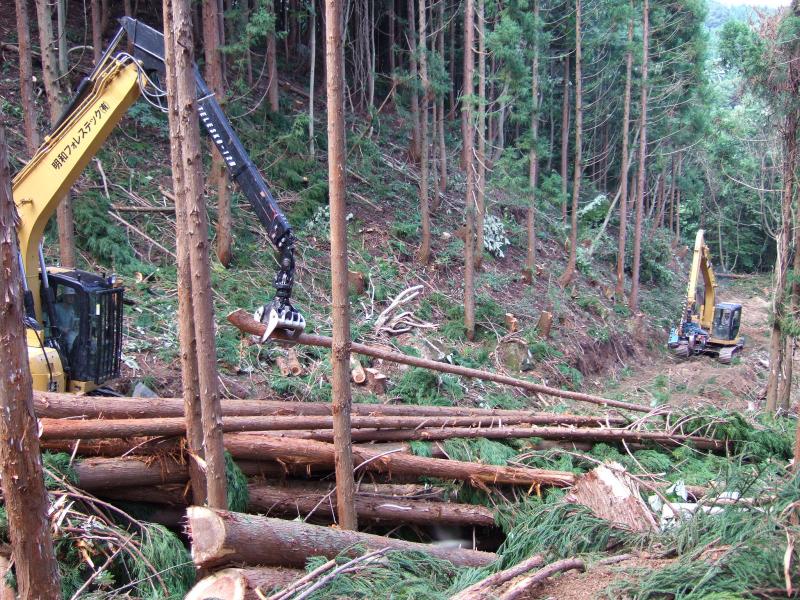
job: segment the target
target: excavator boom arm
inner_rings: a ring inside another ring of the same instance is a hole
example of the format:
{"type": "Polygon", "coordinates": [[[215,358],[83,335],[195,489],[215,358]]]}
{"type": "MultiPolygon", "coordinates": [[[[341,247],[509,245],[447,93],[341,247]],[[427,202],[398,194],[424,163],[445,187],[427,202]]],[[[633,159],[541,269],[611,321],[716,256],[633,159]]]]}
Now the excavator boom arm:
{"type": "Polygon", "coordinates": [[[692,262],[687,289],[686,307],[683,322],[695,321],[705,330],[710,330],[713,320],[717,285],[711,261],[710,252],[704,240],[704,230],[700,229],[697,233],[695,243],[692,262]],[[696,289],[700,275],[703,279],[704,288],[703,305],[696,307],[696,289]],[[692,319],[695,314],[697,319],[692,319]]]}

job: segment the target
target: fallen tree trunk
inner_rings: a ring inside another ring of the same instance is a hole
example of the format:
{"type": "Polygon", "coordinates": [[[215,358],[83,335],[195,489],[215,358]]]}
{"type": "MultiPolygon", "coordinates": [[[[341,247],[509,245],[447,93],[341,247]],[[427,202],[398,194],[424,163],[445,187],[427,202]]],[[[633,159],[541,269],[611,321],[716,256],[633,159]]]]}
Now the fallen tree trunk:
{"type": "MultiPolygon", "coordinates": [[[[515,387],[537,393],[584,402],[646,413],[650,413],[652,409],[646,406],[608,399],[588,394],[563,390],[495,373],[407,355],[402,353],[353,342],[350,347],[352,352],[392,362],[468,377],[480,379],[515,387]]],[[[276,330],[270,339],[286,343],[331,348],[332,341],[329,337],[313,335],[303,333],[297,336],[290,336],[281,331],[276,330]]],[[[261,337],[266,329],[265,325],[257,321],[244,310],[239,309],[228,315],[228,321],[243,332],[261,337]]]]}
{"type": "Polygon", "coordinates": [[[303,570],[278,567],[258,567],[256,568],[230,568],[219,571],[203,579],[194,586],[186,596],[184,600],[208,600],[214,598],[228,600],[258,600],[277,588],[282,588],[301,578],[304,574],[303,570]],[[257,590],[263,595],[258,595],[257,590]]]}
{"type": "MultiPolygon", "coordinates": [[[[375,522],[410,523],[425,525],[434,525],[438,524],[472,526],[495,526],[493,512],[485,507],[465,504],[394,498],[370,497],[357,492],[354,502],[359,521],[364,520],[375,522]]],[[[333,521],[336,511],[336,495],[331,493],[325,495],[304,493],[293,486],[281,487],[262,485],[250,485],[248,512],[291,518],[312,515],[333,521]]]]}
{"type": "MultiPolygon", "coordinates": [[[[41,432],[40,439],[47,440],[117,438],[152,436],[180,436],[185,434],[186,419],[176,417],[164,418],[110,419],[40,419],[41,432]]],[[[500,418],[475,416],[433,416],[421,417],[399,416],[353,416],[350,423],[353,429],[419,430],[423,428],[458,428],[462,431],[472,428],[488,431],[495,427],[508,428],[503,424],[516,425],[557,422],[575,426],[584,424],[596,429],[600,422],[598,418],[576,415],[530,415],[500,418]]],[[[223,418],[222,427],[223,432],[248,432],[329,429],[332,436],[333,418],[325,416],[230,416],[223,418]]],[[[377,438],[362,435],[362,439],[381,441],[400,441],[406,439],[448,439],[441,437],[435,438],[414,436],[377,438]]],[[[505,437],[533,437],[538,434],[527,435],[510,435],[505,437]]],[[[486,437],[473,433],[470,437],[486,437]]]]}
{"type": "Polygon", "coordinates": [[[150,486],[171,483],[181,483],[186,481],[188,477],[188,465],[173,458],[163,458],[148,461],[139,459],[117,458],[89,458],[74,463],[73,467],[76,477],[76,486],[86,491],[93,491],[123,486],[150,486]]]}
{"type": "MultiPolygon", "coordinates": [[[[357,429],[352,432],[352,439],[356,442],[396,442],[416,440],[429,441],[436,441],[461,438],[511,439],[520,438],[541,438],[547,440],[616,443],[621,442],[643,444],[649,443],[669,447],[691,444],[698,449],[720,451],[724,451],[728,445],[723,440],[653,431],[644,431],[621,429],[604,429],[598,428],[578,429],[551,427],[453,427],[427,428],[417,429],[357,429]]],[[[269,435],[285,438],[323,441],[328,442],[332,440],[332,431],[327,429],[310,431],[271,431],[269,435]]]]}
{"type": "MultiPolygon", "coordinates": [[[[424,476],[467,481],[476,486],[492,484],[528,485],[541,484],[561,487],[572,485],[576,479],[572,473],[520,467],[506,467],[415,456],[393,451],[381,453],[364,446],[353,446],[353,465],[372,471],[394,474],[411,474],[418,477],[424,476]]],[[[243,434],[226,434],[225,446],[234,458],[256,460],[272,459],[291,464],[334,464],[333,444],[311,440],[300,440],[263,435],[243,434]]]]}
{"type": "MultiPolygon", "coordinates": [[[[38,418],[73,418],[134,419],[184,417],[183,400],[174,398],[146,398],[79,396],[61,393],[34,391],[34,404],[38,418]]],[[[353,416],[388,416],[435,417],[477,416],[503,420],[514,417],[535,418],[542,420],[529,422],[614,426],[627,424],[628,420],[624,417],[607,415],[591,416],[579,416],[578,421],[570,421],[570,416],[526,410],[482,409],[478,408],[414,405],[356,404],[352,408],[353,416]]],[[[320,403],[255,399],[251,400],[222,400],[223,416],[331,416],[331,403],[320,403]]]]}
{"type": "Polygon", "coordinates": [[[457,548],[453,549],[411,542],[369,534],[340,530],[293,521],[247,515],[201,507],[192,506],[187,509],[188,529],[192,542],[192,557],[197,567],[206,569],[232,564],[279,566],[303,568],[308,558],[314,556],[335,557],[345,552],[356,556],[355,546],[371,551],[386,548],[404,551],[419,551],[450,562],[457,566],[477,567],[487,565],[497,559],[495,554],[457,548]]]}
{"type": "MultiPolygon", "coordinates": [[[[355,505],[358,518],[373,522],[408,523],[423,525],[495,526],[493,512],[486,507],[467,504],[424,500],[384,493],[356,492],[355,505]]],[[[291,484],[284,486],[252,483],[248,486],[249,500],[247,512],[287,518],[312,516],[332,523],[336,521],[336,498],[332,488],[326,489],[327,486],[306,486],[291,484]]],[[[172,484],[163,486],[148,487],[138,486],[103,490],[101,496],[108,499],[162,504],[170,506],[187,506],[189,502],[184,484],[172,484]]],[[[406,486],[420,488],[423,486],[406,486]]]]}

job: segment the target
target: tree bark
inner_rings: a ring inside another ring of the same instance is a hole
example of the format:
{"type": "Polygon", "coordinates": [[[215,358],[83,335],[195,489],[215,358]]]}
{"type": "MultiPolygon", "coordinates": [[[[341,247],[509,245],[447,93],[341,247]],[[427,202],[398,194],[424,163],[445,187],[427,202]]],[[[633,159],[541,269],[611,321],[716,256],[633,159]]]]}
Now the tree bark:
{"type": "Polygon", "coordinates": [[[20,95],[20,100],[23,110],[23,122],[27,153],[30,158],[34,155],[39,145],[39,138],[37,130],[37,110],[33,94],[33,77],[28,4],[26,0],[15,0],[16,10],[16,19],[19,55],[20,95]]]}
{"type": "Polygon", "coordinates": [[[228,568],[214,573],[200,580],[188,593],[184,600],[207,600],[214,598],[229,600],[258,600],[278,588],[283,588],[304,576],[303,570],[278,567],[257,567],[255,568],[228,568]],[[256,590],[262,595],[260,597],[256,590]]]}
{"type": "MultiPolygon", "coordinates": [[[[385,453],[360,446],[353,448],[353,463],[371,472],[378,472],[467,481],[476,486],[501,484],[516,485],[542,484],[562,487],[571,485],[575,479],[571,473],[519,467],[501,467],[467,462],[420,457],[398,452],[385,453]]],[[[226,447],[234,457],[251,460],[279,460],[288,464],[334,464],[334,445],[312,440],[301,440],[264,435],[242,434],[229,434],[226,438],[226,447]]]]}
{"type": "Polygon", "coordinates": [[[335,466],[340,525],[346,529],[357,530],[357,516],[353,505],[354,489],[352,447],[350,436],[351,399],[350,378],[350,320],[348,290],[347,232],[345,182],[346,154],[344,119],[344,57],[342,35],[342,0],[326,0],[326,60],[328,120],[328,169],[330,216],[332,303],[331,313],[333,333],[331,357],[332,373],[332,408],[334,423],[335,466]]]}
{"type": "Polygon", "coordinates": [[[570,121],[570,95],[569,91],[570,75],[570,60],[568,54],[564,59],[562,110],[561,145],[561,181],[562,203],[562,219],[565,226],[567,222],[567,195],[568,189],[567,185],[568,177],[568,152],[570,121]]]}
{"type": "Polygon", "coordinates": [[[314,160],[316,155],[314,111],[316,63],[317,58],[316,43],[316,24],[317,20],[316,7],[316,0],[312,0],[310,7],[310,21],[309,42],[310,48],[309,91],[309,155],[314,160]]]}
{"type": "Polygon", "coordinates": [[[202,165],[196,95],[191,17],[188,0],[165,0],[165,8],[172,8],[163,12],[171,15],[172,33],[169,39],[174,43],[167,53],[172,53],[175,61],[172,81],[175,85],[174,95],[167,96],[177,107],[175,118],[179,128],[181,143],[181,168],[183,177],[184,195],[176,198],[176,214],[180,213],[186,219],[176,225],[185,228],[191,274],[192,314],[179,317],[193,320],[197,358],[197,378],[200,401],[208,505],[214,507],[226,507],[227,501],[224,450],[222,440],[220,400],[216,364],[215,330],[211,292],[209,260],[208,223],[203,197],[202,165]]]}
{"type": "Polygon", "coordinates": [[[414,0],[407,0],[407,13],[409,54],[410,100],[411,118],[412,122],[411,129],[412,136],[409,149],[409,154],[412,162],[419,162],[421,155],[421,146],[420,113],[419,100],[417,91],[418,71],[416,34],[415,27],[415,13],[414,0]]]}
{"type": "Polygon", "coordinates": [[[22,293],[22,284],[19,266],[19,251],[16,238],[16,211],[11,190],[11,180],[4,127],[0,127],[0,271],[3,275],[0,279],[0,375],[0,476],[19,594],[22,600],[60,597],[59,574],[50,531],[49,502],[44,482],[37,423],[33,410],[32,383],[28,362],[22,293]]]}
{"type": "MultiPolygon", "coordinates": [[[[399,363],[467,377],[477,378],[515,387],[538,393],[608,406],[649,413],[652,409],[643,405],[632,404],[627,402],[607,399],[587,394],[554,388],[494,373],[433,360],[415,357],[359,343],[351,343],[350,352],[399,363]]],[[[265,325],[253,319],[251,315],[240,309],[228,315],[228,321],[241,330],[254,335],[262,335],[265,329],[265,325]]],[[[331,338],[307,334],[301,334],[293,338],[278,331],[271,339],[299,344],[330,348],[332,343],[331,338]]]]}
{"type": "Polygon", "coordinates": [[[385,548],[394,550],[419,551],[444,560],[448,560],[457,566],[483,567],[496,559],[495,554],[457,548],[451,549],[368,534],[339,530],[292,521],[247,515],[195,506],[188,509],[188,527],[192,540],[192,557],[198,567],[207,569],[230,564],[261,565],[275,565],[298,568],[303,568],[310,556],[323,556],[333,558],[345,552],[353,556],[357,555],[356,547],[372,551],[385,548]]]}
{"type": "MultiPolygon", "coordinates": [[[[76,417],[91,419],[138,419],[184,417],[184,406],[181,398],[141,398],[86,396],[77,396],[70,394],[34,391],[34,404],[37,418],[72,419],[76,417]]],[[[625,426],[630,421],[623,417],[605,414],[596,416],[538,412],[531,410],[513,410],[460,407],[390,404],[365,404],[357,403],[352,406],[352,414],[364,416],[455,417],[469,416],[474,419],[501,421],[508,424],[515,420],[540,424],[553,423],[587,426],[625,426]]],[[[331,416],[331,403],[264,400],[222,400],[221,405],[224,417],[269,416],[331,416]]]]}
{"type": "MultiPolygon", "coordinates": [[[[50,109],[50,121],[51,127],[56,123],[63,113],[66,106],[66,95],[62,82],[56,55],[56,46],[53,33],[51,3],[47,0],[35,0],[36,7],[44,85],[50,109]]],[[[70,193],[68,191],[58,205],[57,216],[61,265],[66,268],[75,268],[75,255],[74,222],[72,210],[70,193]]]]}
{"type": "MultiPolygon", "coordinates": [[[[421,431],[425,428],[443,428],[464,427],[485,430],[494,428],[505,429],[512,425],[539,425],[562,424],[574,426],[598,427],[605,423],[603,417],[594,417],[579,415],[525,415],[501,417],[459,416],[366,416],[351,416],[351,428],[356,429],[384,429],[388,430],[409,429],[421,431]]],[[[183,436],[186,430],[185,418],[179,417],[161,418],[105,419],[58,419],[40,418],[41,431],[40,438],[44,440],[123,438],[135,436],[183,436]]],[[[224,432],[305,430],[332,430],[334,425],[333,416],[225,416],[221,426],[224,432]]]]}
{"type": "Polygon", "coordinates": [[[575,121],[575,138],[571,216],[570,243],[568,263],[566,268],[559,281],[560,287],[565,287],[571,283],[575,275],[577,251],[578,207],[583,166],[582,161],[582,130],[583,114],[582,105],[581,40],[581,0],[576,0],[575,21],[575,121]]]}
{"type": "MultiPolygon", "coordinates": [[[[186,438],[190,453],[200,460],[204,459],[202,420],[198,380],[197,349],[193,317],[192,282],[188,233],[184,224],[187,220],[185,202],[175,201],[176,230],[178,321],[183,400],[183,411],[186,422],[186,438]]],[[[168,111],[173,188],[176,199],[185,197],[185,188],[183,168],[183,145],[176,93],[177,85],[175,78],[175,54],[170,51],[174,46],[174,30],[170,27],[164,30],[165,40],[166,88],[172,103],[168,111]]],[[[201,468],[199,460],[192,460],[189,468],[193,496],[195,504],[205,504],[207,497],[206,472],[201,468]]],[[[171,15],[171,3],[164,3],[163,11],[167,15],[171,15]]]]}
{"type": "MultiPolygon", "coordinates": [[[[217,225],[216,254],[223,266],[227,267],[232,257],[232,223],[230,199],[225,163],[223,158],[216,149],[216,145],[210,139],[208,143],[213,149],[209,180],[217,193],[217,206],[218,218],[217,225]]],[[[203,0],[202,5],[203,33],[203,43],[205,62],[205,74],[207,82],[219,103],[224,105],[224,95],[222,69],[222,60],[219,49],[221,43],[219,22],[220,18],[218,0],[203,0]]]]}
{"type": "Polygon", "coordinates": [[[426,16],[427,10],[425,0],[419,0],[418,12],[419,30],[419,71],[422,88],[422,95],[419,118],[419,163],[420,167],[419,196],[422,236],[416,259],[424,266],[430,261],[431,239],[431,219],[429,201],[429,170],[428,166],[429,152],[428,125],[429,101],[431,95],[427,64],[427,23],[426,16]]]}
{"type": "Polygon", "coordinates": [[[628,217],[627,212],[628,184],[629,158],[629,150],[628,146],[629,138],[631,100],[632,68],[633,18],[633,4],[631,0],[630,5],[631,15],[628,22],[626,60],[626,74],[624,98],[622,130],[622,150],[620,176],[620,190],[619,227],[617,265],[617,276],[615,294],[617,301],[622,301],[625,296],[625,253],[628,217]]]}
{"type": "Polygon", "coordinates": [[[523,275],[527,283],[532,284],[536,276],[536,246],[537,242],[536,229],[536,207],[538,176],[538,164],[539,160],[538,147],[539,99],[539,43],[538,39],[539,23],[539,0],[534,0],[534,27],[536,28],[533,43],[532,75],[531,86],[532,99],[531,122],[531,147],[529,155],[529,185],[531,193],[531,197],[527,215],[527,252],[523,275]]]}
{"type": "MultiPolygon", "coordinates": [[[[436,135],[438,141],[439,157],[439,170],[440,174],[438,192],[442,194],[446,193],[447,187],[447,151],[445,141],[445,122],[444,95],[442,92],[437,100],[438,108],[438,115],[436,135]]],[[[445,28],[445,7],[443,1],[438,4],[438,52],[442,63],[446,69],[444,32],[445,28]]],[[[438,209],[439,203],[438,194],[435,194],[435,205],[438,209]]],[[[451,77],[452,75],[452,65],[451,67],[451,77]]]]}
{"type": "Polygon", "coordinates": [[[784,135],[783,181],[781,226],[777,238],[774,291],[772,305],[773,314],[770,339],[769,368],[765,407],[768,412],[774,412],[779,405],[779,391],[784,368],[783,362],[789,358],[784,355],[784,342],[783,321],[786,315],[786,290],[790,252],[790,242],[792,223],[792,203],[795,191],[793,172],[797,159],[797,150],[796,131],[798,123],[794,114],[790,114],[786,120],[784,135]]]}
{"type": "Polygon", "coordinates": [[[478,36],[478,63],[477,134],[476,177],[475,224],[476,228],[474,257],[476,269],[481,270],[484,248],[485,205],[486,175],[486,83],[485,0],[478,0],[477,28],[478,36]]]}
{"type": "MultiPolygon", "coordinates": [[[[267,35],[267,40],[266,57],[268,78],[267,89],[267,96],[270,108],[273,113],[279,112],[279,100],[278,81],[276,40],[275,25],[267,35]]],[[[268,8],[273,15],[275,14],[274,0],[266,0],[268,8]]]]}
{"type": "Polygon", "coordinates": [[[466,172],[466,191],[465,195],[466,215],[464,263],[464,320],[467,339],[471,341],[475,336],[474,261],[475,243],[474,239],[475,223],[476,179],[477,174],[474,163],[474,138],[475,134],[472,97],[474,89],[473,79],[474,69],[474,0],[466,0],[464,15],[464,83],[462,97],[462,109],[464,113],[464,164],[466,172]]]}
{"type": "Polygon", "coordinates": [[[91,13],[92,35],[93,59],[93,63],[96,67],[101,59],[103,50],[101,16],[101,8],[100,4],[101,0],[91,0],[91,13]]]}
{"type": "MultiPolygon", "coordinates": [[[[699,448],[720,451],[728,447],[723,441],[700,437],[667,434],[663,432],[645,432],[623,429],[548,427],[540,427],[523,425],[515,427],[425,427],[410,429],[376,429],[362,428],[352,432],[353,440],[359,442],[395,442],[415,440],[438,441],[450,439],[509,439],[540,438],[550,440],[586,441],[615,443],[623,441],[638,444],[650,443],[670,447],[676,446],[691,442],[699,448]]],[[[331,443],[333,438],[331,430],[273,430],[268,433],[272,436],[299,440],[306,439],[331,443]]]]}
{"type": "MultiPolygon", "coordinates": [[[[394,498],[380,498],[358,494],[355,497],[355,505],[359,520],[372,522],[409,523],[422,525],[495,526],[494,516],[492,511],[484,507],[465,504],[394,498]]],[[[330,494],[323,494],[292,485],[281,487],[266,485],[250,485],[249,489],[249,500],[248,511],[267,516],[279,516],[285,518],[305,517],[310,515],[327,520],[333,519],[337,504],[330,494]]]]}
{"type": "Polygon", "coordinates": [[[631,291],[629,299],[629,307],[633,313],[638,312],[639,279],[640,275],[642,225],[644,198],[646,185],[647,119],[648,69],[649,56],[649,0],[644,0],[642,23],[643,39],[642,44],[643,52],[641,76],[641,103],[638,176],[636,204],[636,216],[634,233],[632,277],[631,291]]]}
{"type": "Polygon", "coordinates": [[[68,53],[66,32],[67,10],[67,0],[56,0],[57,25],[58,64],[60,73],[65,73],[69,70],[68,57],[68,53]]]}

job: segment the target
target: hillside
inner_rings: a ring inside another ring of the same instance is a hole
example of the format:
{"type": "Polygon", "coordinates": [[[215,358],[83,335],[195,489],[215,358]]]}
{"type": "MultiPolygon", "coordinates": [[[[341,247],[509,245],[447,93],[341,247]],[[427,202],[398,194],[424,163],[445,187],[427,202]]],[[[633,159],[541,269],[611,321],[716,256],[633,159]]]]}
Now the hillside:
{"type": "MultiPolygon", "coordinates": [[[[757,10],[692,0],[671,5],[620,2],[582,3],[488,3],[481,31],[486,81],[465,95],[461,70],[464,5],[428,4],[430,83],[421,72],[420,53],[403,45],[415,36],[414,5],[375,5],[358,0],[346,15],[345,76],[346,186],[351,340],[379,349],[504,375],[542,386],[541,392],[353,354],[352,363],[386,376],[386,387],[352,381],[356,486],[361,539],[341,525],[331,419],[336,417],[331,352],[311,345],[259,344],[226,320],[236,308],[251,313],[274,296],[276,251],[246,197],[232,186],[232,259],[210,259],[218,381],[225,411],[217,420],[229,512],[216,513],[192,485],[208,463],[190,447],[179,336],[177,219],[168,116],[154,103],[138,99],[71,189],[78,269],[118,277],[125,287],[121,375],[99,397],[34,392],[62,593],[67,598],[207,598],[193,584],[223,567],[247,567],[231,575],[250,597],[447,599],[512,598],[729,599],[791,596],[796,586],[797,484],[791,460],[795,433],[794,314],[800,294],[791,202],[784,200],[783,105],[757,79],[757,52],[782,45],[747,45],[757,10]],[[741,305],[744,348],[726,365],[709,356],[675,357],[666,343],[682,316],[695,236],[702,229],[718,277],[717,301],[741,305]],[[471,180],[461,163],[465,139],[461,110],[486,121],[484,145],[467,149],[485,200],[484,239],[472,294],[466,291],[471,180]],[[781,336],[781,402],[777,417],[766,403],[774,333],[781,336]],[[414,104],[432,102],[426,160],[417,156],[414,104]],[[420,261],[423,226],[422,179],[430,184],[430,260],[420,261]],[[536,565],[478,593],[470,587],[533,560],[536,565]],[[223,535],[222,555],[201,559],[204,536],[223,535]],[[526,273],[531,216],[535,217],[535,267],[526,273]],[[624,232],[622,293],[617,293],[620,234],[624,232]],[[475,300],[476,335],[470,336],[466,305],[475,300]],[[298,373],[285,369],[295,352],[298,373]]],[[[231,2],[223,14],[224,110],[295,231],[297,268],[292,300],[307,319],[306,334],[333,335],[326,94],[319,47],[325,36],[310,26],[323,4],[231,2]],[[272,105],[271,69],[280,99],[272,105]]],[[[13,173],[27,162],[23,117],[33,113],[41,131],[48,131],[48,105],[39,58],[34,53],[34,103],[22,105],[15,10],[0,6],[0,124],[6,129],[13,173]]],[[[73,1],[66,26],[72,90],[92,67],[90,13],[73,1]]],[[[223,235],[209,139],[203,138],[203,194],[212,249],[223,235]]],[[[158,4],[110,2],[101,39],[107,42],[124,10],[157,27],[162,25],[158,4]]],[[[63,263],[54,218],[42,241],[48,265],[63,263]]],[[[200,6],[194,10],[195,55],[206,68],[200,6]]],[[[0,541],[13,542],[11,511],[0,507],[0,541]]],[[[777,12],[766,15],[759,33],[778,31],[777,12]]]]}

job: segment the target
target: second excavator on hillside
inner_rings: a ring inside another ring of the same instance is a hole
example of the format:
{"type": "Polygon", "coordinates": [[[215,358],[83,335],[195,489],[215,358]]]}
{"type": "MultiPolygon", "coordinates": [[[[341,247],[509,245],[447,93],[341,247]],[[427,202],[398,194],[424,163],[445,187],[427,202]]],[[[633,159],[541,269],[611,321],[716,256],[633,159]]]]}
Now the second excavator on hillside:
{"type": "Polygon", "coordinates": [[[716,298],[717,284],[712,265],[710,251],[704,240],[704,230],[700,229],[697,233],[684,308],[679,325],[671,331],[668,346],[675,355],[685,357],[701,354],[714,355],[722,363],[729,364],[734,356],[743,348],[744,342],[739,333],[742,314],[742,304],[730,303],[715,304],[716,298]],[[699,295],[697,287],[700,274],[703,278],[703,292],[699,295]]]}

